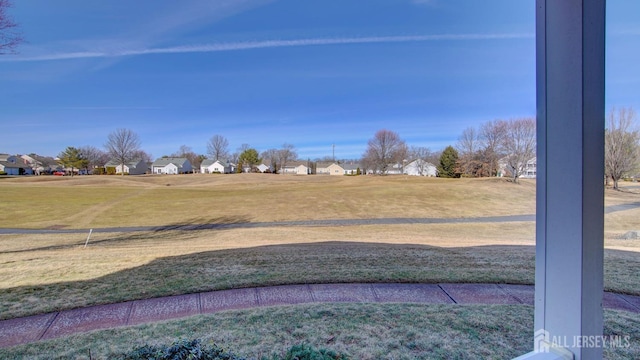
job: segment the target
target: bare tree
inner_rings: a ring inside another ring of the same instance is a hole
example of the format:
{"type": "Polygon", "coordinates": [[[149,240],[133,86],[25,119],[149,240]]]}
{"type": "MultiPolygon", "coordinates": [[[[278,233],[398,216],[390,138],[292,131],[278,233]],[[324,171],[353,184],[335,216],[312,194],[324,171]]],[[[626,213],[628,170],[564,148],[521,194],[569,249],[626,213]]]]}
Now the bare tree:
{"type": "MultiPolygon", "coordinates": [[[[107,143],[104,145],[110,157],[117,161],[123,170],[125,164],[140,155],[140,141],[138,135],[131,130],[122,128],[120,128],[109,134],[108,137],[107,143]]],[[[124,170],[122,174],[124,177],[124,170]]]]}
{"type": "Polygon", "coordinates": [[[503,142],[503,148],[506,154],[505,160],[514,182],[517,183],[519,178],[525,170],[527,165],[528,161],[535,157],[536,145],[536,122],[534,118],[522,118],[509,121],[506,126],[505,135],[503,142]]]}
{"type": "Polygon", "coordinates": [[[503,120],[495,120],[484,123],[481,127],[480,135],[483,157],[483,162],[488,176],[497,176],[498,166],[498,161],[503,154],[502,145],[504,144],[504,140],[506,136],[507,122],[503,120]]]}
{"type": "Polygon", "coordinates": [[[289,161],[294,160],[298,157],[297,153],[295,149],[294,145],[286,143],[284,144],[283,144],[282,148],[278,150],[278,157],[280,164],[279,163],[280,169],[282,174],[284,174],[284,168],[289,161]]]}
{"type": "Polygon", "coordinates": [[[181,145],[178,151],[170,155],[173,157],[179,157],[188,159],[192,166],[192,172],[196,172],[200,167],[201,161],[202,163],[201,157],[194,152],[191,147],[185,145],[181,145]]]}
{"type": "Polygon", "coordinates": [[[277,167],[279,159],[278,158],[278,154],[279,150],[274,148],[273,148],[266,150],[261,153],[261,157],[265,163],[268,162],[272,172],[276,173],[277,171],[277,167]]]}
{"type": "Polygon", "coordinates": [[[102,167],[109,161],[109,157],[107,153],[93,146],[84,146],[79,149],[87,161],[86,164],[86,170],[100,168],[102,167]]]}
{"type": "Polygon", "coordinates": [[[10,0],[0,0],[0,55],[15,53],[18,45],[23,42],[22,36],[17,29],[18,26],[8,14],[7,9],[12,6],[10,0]]]}
{"type": "Polygon", "coordinates": [[[432,154],[431,150],[426,147],[411,147],[409,151],[409,158],[414,161],[416,165],[416,169],[421,176],[426,175],[432,154]]]}
{"type": "Polygon", "coordinates": [[[207,151],[208,155],[210,155],[213,160],[225,160],[229,157],[229,153],[228,148],[229,144],[227,139],[224,136],[215,134],[208,142],[207,145],[207,151]]]}
{"type": "Polygon", "coordinates": [[[153,155],[142,150],[137,150],[132,158],[134,160],[140,159],[148,163],[151,163],[153,160],[153,155]]]}
{"type": "Polygon", "coordinates": [[[612,109],[606,119],[605,140],[605,169],[607,177],[612,179],[614,184],[614,189],[619,190],[618,181],[625,176],[631,174],[639,169],[640,161],[640,132],[635,124],[636,118],[636,114],[633,108],[622,108],[617,111],[612,109]]]}
{"type": "Polygon", "coordinates": [[[459,169],[461,173],[470,176],[477,176],[478,171],[481,167],[481,160],[477,158],[480,146],[480,141],[478,131],[472,127],[468,127],[463,131],[461,136],[458,139],[456,146],[459,156],[458,160],[459,164],[459,169]]]}
{"type": "Polygon", "coordinates": [[[397,163],[402,161],[407,149],[405,142],[400,137],[397,133],[389,130],[384,129],[377,131],[373,138],[368,141],[368,146],[363,158],[363,164],[376,173],[386,174],[390,164],[397,163]]]}

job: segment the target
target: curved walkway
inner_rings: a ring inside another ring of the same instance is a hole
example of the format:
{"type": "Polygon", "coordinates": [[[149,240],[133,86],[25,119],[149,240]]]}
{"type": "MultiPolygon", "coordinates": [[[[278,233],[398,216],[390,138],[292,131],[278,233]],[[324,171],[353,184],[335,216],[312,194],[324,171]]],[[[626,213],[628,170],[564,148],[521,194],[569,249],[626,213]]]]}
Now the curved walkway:
{"type": "MultiPolygon", "coordinates": [[[[534,305],[534,286],[528,285],[483,284],[394,284],[326,284],[292,285],[225,290],[140,300],[82,308],[0,321],[0,347],[7,347],[66,336],[73,334],[97,330],[137,325],[229,310],[247,309],[259,307],[311,303],[350,302],[448,304],[497,304],[534,305]]],[[[606,308],[640,313],[640,296],[634,296],[605,292],[603,304],[606,308]]]]}

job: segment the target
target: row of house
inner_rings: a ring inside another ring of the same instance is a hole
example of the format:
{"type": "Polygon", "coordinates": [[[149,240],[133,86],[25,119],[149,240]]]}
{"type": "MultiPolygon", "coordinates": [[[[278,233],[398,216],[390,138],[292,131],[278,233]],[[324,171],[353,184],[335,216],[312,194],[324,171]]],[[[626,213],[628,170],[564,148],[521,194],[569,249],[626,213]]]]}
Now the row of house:
{"type": "MultiPolygon", "coordinates": [[[[194,168],[187,158],[175,157],[162,157],[151,163],[141,160],[131,161],[123,165],[114,160],[108,162],[104,167],[107,173],[123,173],[133,175],[150,174],[180,174],[196,172],[213,174],[214,173],[228,174],[237,172],[236,165],[229,161],[204,159],[199,168],[194,168]]],[[[0,174],[13,175],[24,175],[62,173],[69,173],[72,169],[65,169],[53,158],[34,155],[19,155],[0,154],[0,174]]],[[[364,167],[357,163],[321,162],[313,163],[306,161],[293,161],[288,163],[281,170],[284,174],[303,175],[315,174],[320,175],[356,175],[365,173],[364,167]]],[[[434,165],[423,160],[419,159],[409,162],[391,164],[385,173],[390,175],[437,176],[437,171],[434,165]]],[[[537,162],[535,156],[525,164],[523,173],[519,177],[535,179],[537,174],[537,162]]],[[[274,169],[266,162],[256,166],[243,168],[241,172],[273,173],[274,169]]],[[[511,171],[505,161],[500,161],[499,166],[498,176],[510,176],[511,171]]],[[[87,170],[75,169],[74,172],[83,173],[87,170]]]]}
{"type": "MultiPolygon", "coordinates": [[[[108,162],[105,167],[115,169],[115,173],[126,173],[132,175],[149,173],[156,174],[179,174],[197,172],[208,174],[228,174],[237,172],[237,165],[229,161],[206,159],[201,162],[200,169],[194,169],[187,158],[165,157],[156,160],[150,165],[140,160],[129,162],[123,166],[115,161],[108,162]]],[[[286,164],[281,170],[283,174],[302,175],[309,175],[313,174],[324,175],[356,175],[365,173],[361,164],[354,163],[320,162],[313,164],[307,161],[293,161],[286,164]]],[[[389,167],[387,174],[402,174],[420,176],[436,176],[436,167],[432,164],[419,160],[404,164],[395,164],[389,167]]],[[[255,166],[242,168],[242,172],[274,173],[274,169],[265,163],[261,163],[255,166]]]]}
{"type": "MultiPolygon", "coordinates": [[[[218,173],[225,174],[237,172],[236,165],[229,161],[205,159],[201,164],[199,169],[194,169],[188,158],[176,157],[162,157],[151,163],[141,160],[136,160],[121,164],[113,159],[103,166],[106,173],[135,175],[148,174],[180,174],[196,172],[205,173],[218,173]]],[[[42,157],[25,155],[19,156],[4,154],[0,154],[0,173],[10,175],[26,175],[52,173],[57,172],[68,173],[73,170],[62,168],[55,159],[42,157]]],[[[365,173],[364,168],[357,163],[321,162],[313,163],[306,161],[290,161],[280,171],[285,174],[302,175],[316,174],[321,175],[356,175],[365,173]]],[[[418,176],[437,176],[436,167],[432,164],[420,159],[406,163],[390,165],[386,174],[402,174],[418,176]]],[[[262,163],[255,166],[242,168],[242,172],[250,172],[271,173],[276,171],[266,163],[262,163]]],[[[80,169],[73,169],[74,172],[82,173],[87,171],[80,169]]]]}

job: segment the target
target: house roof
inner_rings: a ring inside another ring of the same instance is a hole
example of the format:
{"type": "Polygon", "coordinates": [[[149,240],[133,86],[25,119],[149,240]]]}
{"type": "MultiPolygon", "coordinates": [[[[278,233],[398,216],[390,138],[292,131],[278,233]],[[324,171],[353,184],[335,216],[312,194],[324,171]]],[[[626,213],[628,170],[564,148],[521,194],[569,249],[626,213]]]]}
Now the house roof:
{"type": "Polygon", "coordinates": [[[290,161],[289,163],[288,161],[285,167],[286,168],[294,168],[299,166],[302,165],[306,167],[308,167],[308,162],[306,161],[290,161]]]}
{"type": "Polygon", "coordinates": [[[52,157],[45,156],[41,156],[36,154],[31,154],[33,155],[22,155],[21,158],[28,162],[30,162],[35,161],[37,165],[47,166],[51,167],[52,166],[58,166],[58,164],[54,158],[52,157]]]}
{"type": "Polygon", "coordinates": [[[157,167],[162,167],[166,166],[170,164],[173,164],[179,167],[184,167],[187,162],[188,164],[188,158],[168,157],[166,158],[160,158],[154,161],[152,165],[152,166],[157,167]]]}
{"type": "MultiPolygon", "coordinates": [[[[406,162],[406,166],[408,166],[412,164],[417,162],[418,161],[422,159],[414,159],[407,163],[406,162]]],[[[435,168],[435,165],[430,162],[422,160],[423,161],[425,166],[434,166],[435,168]]]]}
{"type": "Polygon", "coordinates": [[[0,161],[8,161],[8,158],[13,156],[13,155],[2,153],[0,153],[0,161]]]}
{"type": "Polygon", "coordinates": [[[2,165],[4,169],[5,168],[14,168],[31,169],[31,167],[24,164],[18,163],[14,163],[6,161],[0,161],[0,165],[2,165]]]}
{"type": "Polygon", "coordinates": [[[326,168],[334,164],[338,164],[335,162],[328,162],[323,161],[319,162],[316,162],[316,168],[326,168]]]}
{"type": "Polygon", "coordinates": [[[352,163],[348,164],[340,164],[341,167],[345,170],[357,170],[358,168],[362,169],[362,167],[360,164],[356,163],[352,163]]]}
{"type": "MultiPolygon", "coordinates": [[[[130,168],[137,167],[141,161],[145,163],[145,164],[147,163],[140,159],[136,159],[138,160],[133,160],[126,163],[125,164],[126,166],[130,168]]],[[[114,159],[111,160],[105,164],[105,167],[116,167],[120,165],[121,165],[120,162],[114,159]]]]}
{"type": "Polygon", "coordinates": [[[220,163],[221,165],[226,166],[231,165],[228,161],[220,160],[221,159],[216,160],[210,159],[204,159],[201,164],[201,166],[203,166],[207,167],[212,165],[216,163],[220,163]]]}

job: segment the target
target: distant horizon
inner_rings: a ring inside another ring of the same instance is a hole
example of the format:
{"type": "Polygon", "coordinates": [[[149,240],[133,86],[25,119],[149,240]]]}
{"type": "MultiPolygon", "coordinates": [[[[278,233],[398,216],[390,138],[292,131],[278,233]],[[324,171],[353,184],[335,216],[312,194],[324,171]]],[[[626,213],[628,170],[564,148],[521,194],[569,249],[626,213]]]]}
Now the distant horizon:
{"type": "MultiPolygon", "coordinates": [[[[376,131],[386,129],[396,132],[410,145],[438,151],[456,143],[463,130],[491,120],[535,117],[535,1],[489,0],[373,0],[364,4],[360,1],[231,0],[177,2],[167,0],[113,1],[102,3],[68,0],[63,5],[46,0],[14,1],[9,11],[26,40],[15,55],[0,55],[0,122],[6,135],[0,144],[0,153],[56,156],[67,147],[93,146],[102,150],[108,134],[122,127],[139,134],[142,150],[157,158],[177,152],[182,144],[205,156],[207,142],[215,134],[227,137],[231,153],[245,143],[261,152],[288,143],[294,145],[300,159],[320,159],[334,154],[337,159],[360,160],[376,131]]],[[[606,109],[628,106],[640,110],[640,24],[637,20],[640,1],[620,0],[607,3],[606,109]]]]}

